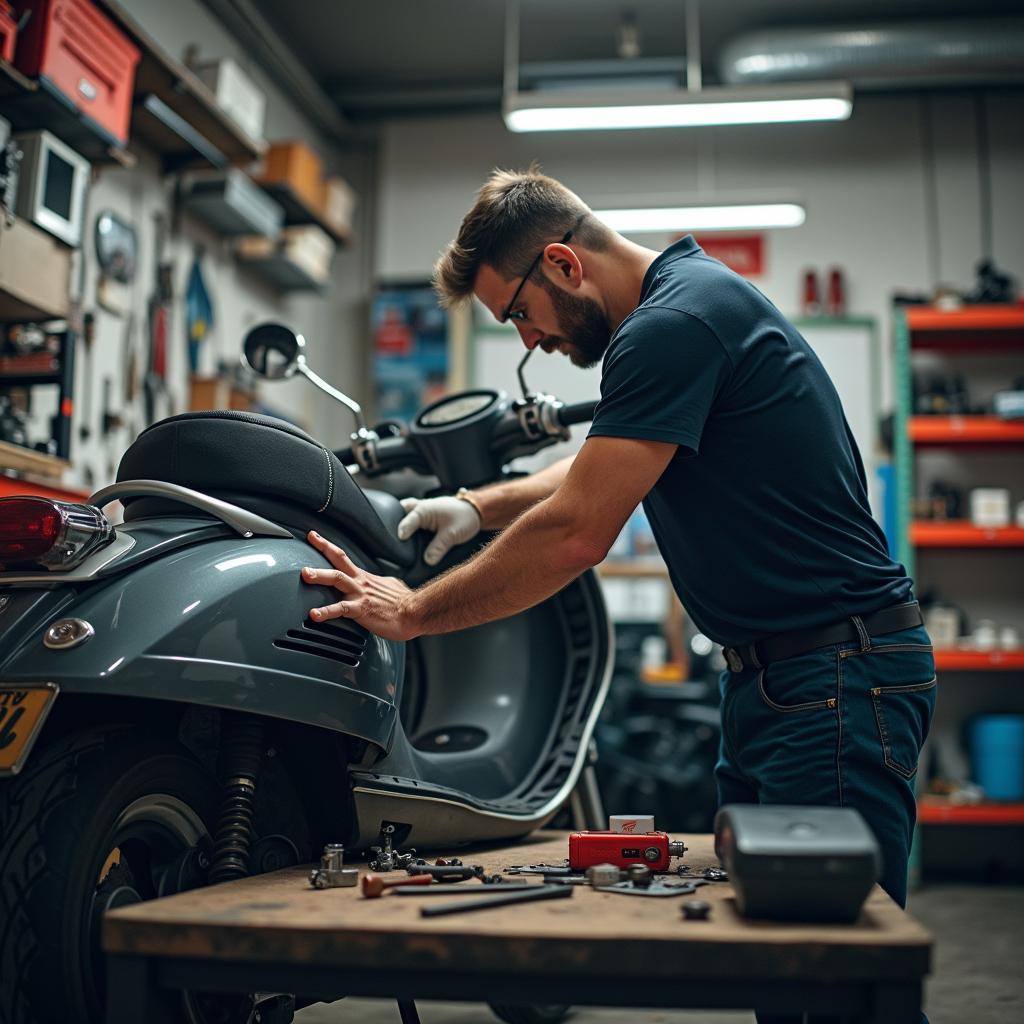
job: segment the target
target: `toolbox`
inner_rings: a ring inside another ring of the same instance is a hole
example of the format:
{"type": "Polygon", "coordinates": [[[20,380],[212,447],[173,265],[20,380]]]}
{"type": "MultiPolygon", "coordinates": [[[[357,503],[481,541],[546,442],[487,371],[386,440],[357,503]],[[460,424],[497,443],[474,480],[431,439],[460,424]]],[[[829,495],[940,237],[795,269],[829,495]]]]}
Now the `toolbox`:
{"type": "Polygon", "coordinates": [[[736,893],[737,907],[745,917],[781,920],[851,922],[857,919],[861,906],[878,878],[881,863],[878,842],[859,813],[851,808],[737,804],[722,806],[715,818],[715,852],[726,868],[736,893]]]}
{"type": "Polygon", "coordinates": [[[19,19],[28,15],[18,34],[14,64],[25,75],[39,79],[40,84],[85,114],[101,134],[118,146],[127,143],[136,68],[140,58],[140,52],[117,27],[88,0],[14,0],[14,9],[19,19]]]}
{"type": "Polygon", "coordinates": [[[285,186],[311,209],[319,210],[322,200],[322,160],[310,147],[299,141],[273,143],[266,154],[263,173],[260,179],[264,183],[285,186]]]}

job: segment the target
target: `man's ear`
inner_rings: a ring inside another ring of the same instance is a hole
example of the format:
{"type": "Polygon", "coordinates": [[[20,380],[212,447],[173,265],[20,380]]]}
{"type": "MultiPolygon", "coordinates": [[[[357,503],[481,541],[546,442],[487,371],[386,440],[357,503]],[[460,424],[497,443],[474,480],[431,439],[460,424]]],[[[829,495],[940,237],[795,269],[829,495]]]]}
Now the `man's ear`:
{"type": "Polygon", "coordinates": [[[568,246],[562,243],[553,243],[545,250],[545,260],[556,272],[560,276],[567,281],[577,284],[582,283],[582,265],[576,253],[568,246]]]}

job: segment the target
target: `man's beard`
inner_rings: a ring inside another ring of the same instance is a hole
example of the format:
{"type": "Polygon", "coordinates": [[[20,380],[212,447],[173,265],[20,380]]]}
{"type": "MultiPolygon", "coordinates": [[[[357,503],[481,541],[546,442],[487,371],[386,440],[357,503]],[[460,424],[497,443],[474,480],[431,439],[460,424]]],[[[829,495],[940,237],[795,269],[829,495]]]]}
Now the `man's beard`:
{"type": "Polygon", "coordinates": [[[600,362],[608,346],[612,334],[607,318],[596,301],[589,298],[579,298],[563,291],[545,280],[545,287],[551,296],[560,331],[559,341],[564,341],[569,347],[569,359],[578,367],[589,369],[600,362]]]}

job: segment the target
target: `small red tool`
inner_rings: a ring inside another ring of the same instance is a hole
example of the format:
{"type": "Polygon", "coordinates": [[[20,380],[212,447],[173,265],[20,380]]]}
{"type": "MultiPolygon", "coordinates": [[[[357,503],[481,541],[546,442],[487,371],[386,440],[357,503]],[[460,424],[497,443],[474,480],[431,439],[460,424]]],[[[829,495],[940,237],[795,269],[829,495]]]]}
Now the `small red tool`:
{"type": "Polygon", "coordinates": [[[362,876],[361,881],[361,886],[364,897],[369,898],[377,898],[383,895],[385,890],[404,886],[418,886],[429,885],[433,884],[433,879],[429,874],[418,875],[391,880],[385,879],[379,875],[373,873],[362,876]]]}
{"type": "Polygon", "coordinates": [[[671,840],[667,833],[658,831],[635,834],[631,834],[608,831],[582,831],[569,834],[569,867],[576,872],[598,864],[613,864],[623,869],[635,863],[644,865],[656,872],[669,870],[671,856],[682,857],[686,849],[683,842],[671,840]]]}

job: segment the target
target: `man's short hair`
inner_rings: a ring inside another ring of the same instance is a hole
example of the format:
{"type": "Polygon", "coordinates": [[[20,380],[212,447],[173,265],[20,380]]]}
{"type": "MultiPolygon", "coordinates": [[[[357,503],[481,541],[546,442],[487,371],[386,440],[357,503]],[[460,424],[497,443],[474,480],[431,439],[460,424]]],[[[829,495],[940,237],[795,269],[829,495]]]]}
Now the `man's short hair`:
{"type": "Polygon", "coordinates": [[[434,267],[434,286],[443,307],[459,305],[472,294],[480,266],[487,263],[507,280],[524,275],[531,263],[546,245],[556,241],[577,224],[572,239],[585,247],[597,251],[605,250],[613,237],[612,231],[598,219],[581,199],[558,181],[542,174],[535,164],[525,171],[495,170],[479,190],[474,204],[463,220],[457,236],[442,253],[434,267]]]}

